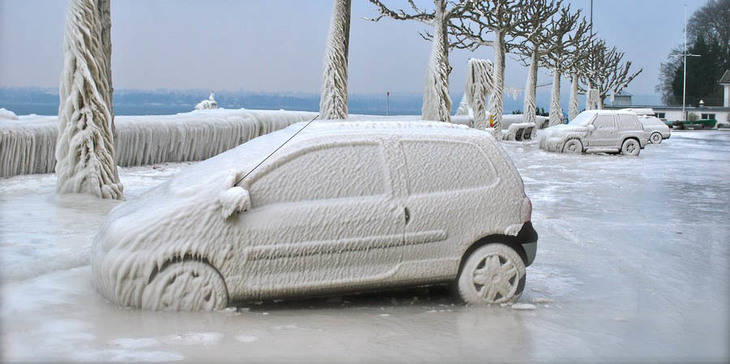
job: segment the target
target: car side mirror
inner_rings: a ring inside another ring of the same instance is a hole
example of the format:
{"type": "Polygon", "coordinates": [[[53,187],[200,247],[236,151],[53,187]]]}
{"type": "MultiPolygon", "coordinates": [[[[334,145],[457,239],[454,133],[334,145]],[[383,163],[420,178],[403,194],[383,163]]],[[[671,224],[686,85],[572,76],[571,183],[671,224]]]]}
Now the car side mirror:
{"type": "Polygon", "coordinates": [[[589,125],[588,126],[588,130],[592,132],[593,131],[597,128],[592,124],[591,124],[589,125]]]}
{"type": "Polygon", "coordinates": [[[219,193],[217,200],[223,218],[226,219],[237,213],[242,213],[246,211],[250,208],[251,201],[250,200],[250,196],[247,190],[238,186],[234,186],[219,193]]]}

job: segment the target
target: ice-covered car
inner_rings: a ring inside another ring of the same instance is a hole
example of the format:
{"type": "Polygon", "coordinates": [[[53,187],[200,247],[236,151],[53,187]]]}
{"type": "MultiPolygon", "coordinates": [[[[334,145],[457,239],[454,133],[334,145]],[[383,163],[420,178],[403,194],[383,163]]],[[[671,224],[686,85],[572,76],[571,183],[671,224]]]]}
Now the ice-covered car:
{"type": "Polygon", "coordinates": [[[469,303],[497,303],[517,301],[525,285],[525,269],[536,257],[537,235],[531,224],[532,205],[524,191],[522,179],[513,163],[489,133],[458,125],[430,122],[321,122],[315,122],[302,131],[302,123],[255,139],[184,170],[170,180],[112,210],[93,243],[92,268],[95,284],[103,296],[118,304],[151,309],[182,310],[207,310],[223,308],[230,302],[319,295],[402,286],[453,283],[462,298],[469,303]]]}
{"type": "Polygon", "coordinates": [[[668,139],[671,135],[671,131],[669,127],[660,119],[654,116],[639,116],[639,120],[640,120],[646,132],[649,133],[649,141],[653,144],[660,144],[664,139],[668,139]]]}
{"type": "Polygon", "coordinates": [[[644,129],[636,114],[630,112],[603,110],[589,110],[581,113],[568,123],[554,126],[544,129],[539,140],[539,144],[542,149],[555,152],[570,153],[596,152],[617,153],[636,156],[648,143],[648,134],[644,129]]]}

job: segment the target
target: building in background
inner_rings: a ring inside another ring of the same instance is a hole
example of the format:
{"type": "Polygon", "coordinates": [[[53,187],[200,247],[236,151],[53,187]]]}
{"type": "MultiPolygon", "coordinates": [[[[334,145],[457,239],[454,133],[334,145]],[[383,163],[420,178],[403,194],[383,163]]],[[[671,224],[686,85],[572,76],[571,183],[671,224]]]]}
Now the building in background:
{"type": "MultiPolygon", "coordinates": [[[[685,107],[689,119],[702,120],[715,120],[725,124],[730,123],[730,70],[727,70],[718,82],[724,89],[724,97],[723,106],[705,106],[701,101],[700,105],[688,105],[685,107]]],[[[657,117],[665,121],[679,121],[684,119],[682,113],[682,106],[650,105],[633,105],[631,98],[631,93],[623,92],[613,96],[611,105],[607,105],[605,109],[622,109],[627,108],[642,109],[649,108],[653,109],[657,117]]]]}

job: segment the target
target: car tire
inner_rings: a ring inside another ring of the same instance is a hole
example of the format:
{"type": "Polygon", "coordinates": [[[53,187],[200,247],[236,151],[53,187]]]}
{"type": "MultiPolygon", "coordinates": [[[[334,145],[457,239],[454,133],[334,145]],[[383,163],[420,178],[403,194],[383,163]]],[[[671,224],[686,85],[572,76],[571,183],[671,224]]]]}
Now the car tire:
{"type": "Polygon", "coordinates": [[[525,263],[517,252],[509,246],[498,243],[493,243],[479,247],[466,257],[457,281],[457,291],[461,299],[468,304],[514,303],[518,300],[524,288],[526,279],[526,270],[525,263]]]}
{"type": "Polygon", "coordinates": [[[144,289],[142,297],[142,308],[152,310],[177,311],[213,311],[225,308],[228,303],[228,293],[224,280],[216,269],[207,263],[198,261],[183,261],[170,264],[157,274],[144,289]]]}
{"type": "Polygon", "coordinates": [[[652,144],[661,144],[663,139],[661,134],[657,132],[656,132],[652,134],[651,133],[650,140],[652,144]]]}
{"type": "Polygon", "coordinates": [[[566,141],[563,147],[563,153],[572,154],[582,154],[583,150],[583,146],[581,141],[577,139],[568,139],[570,140],[566,141]]]}
{"type": "Polygon", "coordinates": [[[634,139],[626,139],[623,143],[621,149],[621,154],[625,155],[638,156],[640,152],[641,147],[638,141],[634,139]]]}

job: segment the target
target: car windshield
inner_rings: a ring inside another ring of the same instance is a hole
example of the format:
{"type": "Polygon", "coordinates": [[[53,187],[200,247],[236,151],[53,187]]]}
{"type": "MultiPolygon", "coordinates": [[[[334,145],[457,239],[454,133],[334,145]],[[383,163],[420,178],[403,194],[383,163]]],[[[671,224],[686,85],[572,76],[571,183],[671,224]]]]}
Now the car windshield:
{"type": "Polygon", "coordinates": [[[588,112],[584,112],[582,113],[581,113],[568,123],[570,124],[568,125],[584,126],[588,125],[592,120],[594,115],[596,114],[588,112]]]}

